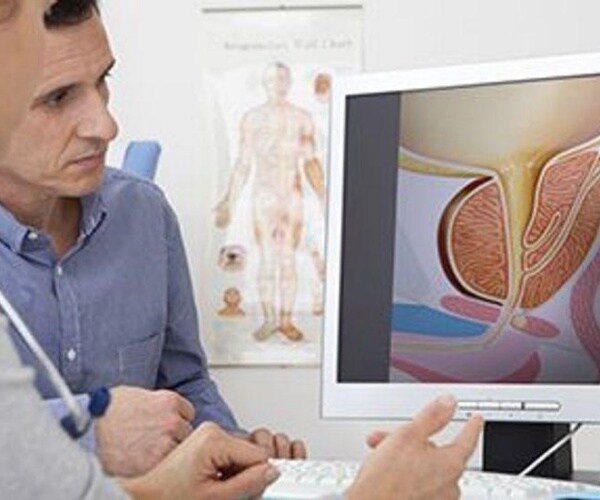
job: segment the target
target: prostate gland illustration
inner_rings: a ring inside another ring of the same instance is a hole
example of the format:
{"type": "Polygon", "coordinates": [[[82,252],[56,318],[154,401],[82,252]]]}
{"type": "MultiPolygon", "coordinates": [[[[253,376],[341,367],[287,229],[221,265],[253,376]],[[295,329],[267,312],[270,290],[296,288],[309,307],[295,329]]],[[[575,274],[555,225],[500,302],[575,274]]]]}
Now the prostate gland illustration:
{"type": "MultiPolygon", "coordinates": [[[[532,210],[520,243],[523,251],[520,261],[522,279],[514,306],[531,309],[541,305],[556,293],[581,265],[595,239],[600,220],[600,188],[597,150],[593,149],[573,152],[551,160],[542,168],[533,193],[532,210]]],[[[439,252],[445,274],[455,287],[467,295],[498,304],[504,303],[509,297],[511,249],[507,237],[506,217],[507,209],[499,182],[490,176],[473,181],[456,194],[443,213],[438,232],[439,252]]]]}
{"type": "Polygon", "coordinates": [[[407,93],[402,98],[400,107],[401,125],[399,168],[433,177],[464,178],[465,183],[443,210],[438,227],[438,251],[444,272],[454,287],[466,295],[502,306],[502,314],[487,340],[493,339],[508,322],[518,327],[520,310],[535,308],[553,296],[580,267],[594,242],[600,221],[600,197],[598,157],[600,148],[600,77],[518,82],[495,85],[407,93]]]}

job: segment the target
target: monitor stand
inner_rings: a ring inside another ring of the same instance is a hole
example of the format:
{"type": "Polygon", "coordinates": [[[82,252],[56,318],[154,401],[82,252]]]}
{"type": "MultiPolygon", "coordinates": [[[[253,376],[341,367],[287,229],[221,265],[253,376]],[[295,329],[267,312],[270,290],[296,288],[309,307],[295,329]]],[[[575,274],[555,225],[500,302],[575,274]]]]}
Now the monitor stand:
{"type": "MultiPolygon", "coordinates": [[[[554,424],[548,423],[525,423],[489,422],[485,424],[483,452],[483,470],[492,472],[519,473],[544,452],[570,431],[570,425],[565,423],[554,424]]],[[[571,479],[573,473],[572,462],[572,448],[570,440],[532,471],[530,475],[560,479],[571,479]]]]}

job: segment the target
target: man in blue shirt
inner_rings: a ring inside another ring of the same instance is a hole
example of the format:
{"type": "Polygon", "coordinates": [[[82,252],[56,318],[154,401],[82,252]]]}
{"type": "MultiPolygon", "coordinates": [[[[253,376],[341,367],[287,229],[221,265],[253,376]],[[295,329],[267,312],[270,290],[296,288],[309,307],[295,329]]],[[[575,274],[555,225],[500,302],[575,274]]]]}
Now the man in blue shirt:
{"type": "MultiPolygon", "coordinates": [[[[239,431],[237,423],[207,372],[206,360],[198,336],[198,323],[184,247],[176,217],[160,189],[151,183],[105,167],[105,153],[118,128],[107,108],[109,94],[105,79],[115,62],[93,0],[79,2],[90,13],[71,25],[49,24],[55,35],[47,39],[42,82],[21,126],[16,130],[10,150],[0,163],[0,287],[19,311],[74,392],[84,394],[101,386],[112,387],[113,401],[105,418],[94,428],[98,453],[108,473],[131,476],[148,470],[186,438],[198,424],[209,419],[229,431],[239,431]]],[[[275,457],[305,457],[304,444],[262,429],[249,434],[249,439],[268,448],[275,457]]],[[[38,389],[46,399],[55,396],[45,378],[36,379],[38,389]]],[[[26,364],[36,364],[15,334],[13,340],[26,364]]]]}

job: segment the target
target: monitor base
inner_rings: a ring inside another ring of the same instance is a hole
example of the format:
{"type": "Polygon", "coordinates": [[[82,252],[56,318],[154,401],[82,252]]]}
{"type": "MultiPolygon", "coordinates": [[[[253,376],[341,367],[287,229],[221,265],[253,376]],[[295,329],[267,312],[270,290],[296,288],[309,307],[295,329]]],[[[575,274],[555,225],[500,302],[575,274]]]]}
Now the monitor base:
{"type": "MultiPolygon", "coordinates": [[[[483,471],[518,474],[544,452],[570,431],[570,425],[565,423],[552,424],[548,423],[527,423],[489,422],[485,424],[483,454],[483,471]]],[[[561,479],[571,479],[573,474],[572,457],[572,446],[570,440],[531,472],[533,476],[561,479]]]]}

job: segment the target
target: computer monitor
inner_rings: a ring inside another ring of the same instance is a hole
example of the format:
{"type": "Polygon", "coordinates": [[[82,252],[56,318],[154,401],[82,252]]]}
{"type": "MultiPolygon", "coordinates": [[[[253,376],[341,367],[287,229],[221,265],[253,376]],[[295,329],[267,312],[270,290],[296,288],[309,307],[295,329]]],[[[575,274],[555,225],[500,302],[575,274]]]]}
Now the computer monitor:
{"type": "Polygon", "coordinates": [[[452,392],[460,402],[458,420],[477,410],[492,422],[600,422],[600,245],[600,54],[582,55],[359,75],[337,79],[333,85],[329,183],[326,300],[324,328],[322,416],[349,418],[409,418],[436,395],[452,392]]]}

